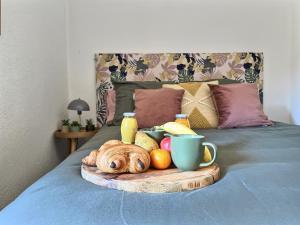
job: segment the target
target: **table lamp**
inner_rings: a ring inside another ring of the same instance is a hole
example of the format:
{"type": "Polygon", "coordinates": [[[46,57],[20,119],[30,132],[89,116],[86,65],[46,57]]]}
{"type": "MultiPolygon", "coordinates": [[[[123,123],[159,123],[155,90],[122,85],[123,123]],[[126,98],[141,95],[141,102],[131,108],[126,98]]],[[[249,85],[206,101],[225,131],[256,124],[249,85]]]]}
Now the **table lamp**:
{"type": "Polygon", "coordinates": [[[70,110],[76,110],[79,117],[79,122],[81,126],[81,117],[82,111],[89,111],[90,109],[88,103],[85,101],[80,99],[80,98],[75,100],[74,100],[69,103],[68,108],[70,110]]]}

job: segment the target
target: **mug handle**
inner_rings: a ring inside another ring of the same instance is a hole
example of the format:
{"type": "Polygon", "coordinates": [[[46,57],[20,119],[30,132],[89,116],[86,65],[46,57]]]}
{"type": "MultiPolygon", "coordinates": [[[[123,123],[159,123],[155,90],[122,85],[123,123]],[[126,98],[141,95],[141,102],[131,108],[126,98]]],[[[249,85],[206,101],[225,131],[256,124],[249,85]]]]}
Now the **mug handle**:
{"type": "Polygon", "coordinates": [[[202,145],[204,146],[208,146],[212,148],[214,155],[213,153],[213,157],[211,161],[203,163],[200,163],[199,167],[206,167],[211,165],[215,161],[217,152],[217,146],[215,144],[208,142],[203,142],[202,145]]]}

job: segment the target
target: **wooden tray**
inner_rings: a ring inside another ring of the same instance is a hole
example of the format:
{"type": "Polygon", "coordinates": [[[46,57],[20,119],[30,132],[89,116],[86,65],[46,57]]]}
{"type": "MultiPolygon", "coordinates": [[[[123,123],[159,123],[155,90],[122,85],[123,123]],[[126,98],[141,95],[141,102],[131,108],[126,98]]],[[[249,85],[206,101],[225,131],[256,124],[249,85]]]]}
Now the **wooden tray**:
{"type": "Polygon", "coordinates": [[[147,172],[138,174],[111,174],[103,173],[95,167],[91,167],[84,165],[81,166],[81,174],[84,179],[97,185],[115,189],[133,192],[163,193],[170,192],[179,192],[197,189],[210,185],[217,181],[220,177],[220,167],[215,163],[208,167],[200,169],[196,171],[186,171],[184,172],[177,169],[176,168],[164,170],[159,170],[149,169],[147,172]]]}

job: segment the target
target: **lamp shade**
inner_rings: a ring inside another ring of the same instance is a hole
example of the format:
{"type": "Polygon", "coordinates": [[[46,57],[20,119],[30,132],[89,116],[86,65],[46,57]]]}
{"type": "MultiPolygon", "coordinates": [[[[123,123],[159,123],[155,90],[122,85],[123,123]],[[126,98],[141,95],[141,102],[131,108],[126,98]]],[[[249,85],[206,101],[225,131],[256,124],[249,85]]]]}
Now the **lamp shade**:
{"type": "Polygon", "coordinates": [[[85,101],[80,99],[80,98],[75,100],[74,100],[69,103],[68,108],[70,110],[77,110],[78,112],[85,111],[89,111],[90,109],[88,103],[85,101]]]}

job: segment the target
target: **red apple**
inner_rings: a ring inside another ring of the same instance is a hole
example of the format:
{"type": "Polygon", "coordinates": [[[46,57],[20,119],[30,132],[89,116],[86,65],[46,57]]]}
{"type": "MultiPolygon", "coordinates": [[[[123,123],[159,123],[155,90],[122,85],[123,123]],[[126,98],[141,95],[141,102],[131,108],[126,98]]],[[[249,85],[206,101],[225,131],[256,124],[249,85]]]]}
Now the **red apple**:
{"type": "Polygon", "coordinates": [[[166,137],[162,139],[160,143],[160,148],[168,151],[171,151],[171,139],[170,137],[166,137]]]}

